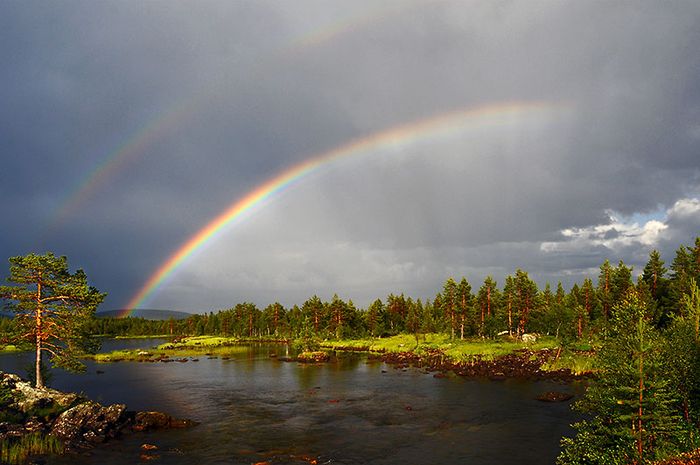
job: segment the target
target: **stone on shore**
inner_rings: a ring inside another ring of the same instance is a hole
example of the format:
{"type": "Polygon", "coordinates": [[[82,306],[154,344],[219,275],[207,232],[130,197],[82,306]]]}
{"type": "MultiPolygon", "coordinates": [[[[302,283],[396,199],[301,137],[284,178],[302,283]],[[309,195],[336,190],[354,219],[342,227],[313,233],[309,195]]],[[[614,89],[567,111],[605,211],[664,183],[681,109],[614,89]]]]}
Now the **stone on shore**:
{"type": "Polygon", "coordinates": [[[91,443],[101,443],[108,439],[116,436],[119,432],[129,421],[126,411],[126,404],[115,404],[105,407],[93,401],[87,401],[65,411],[56,419],[51,428],[50,434],[62,440],[67,444],[82,446],[84,442],[91,443]]]}
{"type": "Polygon", "coordinates": [[[3,392],[3,402],[1,406],[9,421],[0,422],[0,439],[18,441],[24,436],[38,432],[47,434],[61,441],[68,449],[87,449],[116,437],[123,432],[176,428],[187,428],[198,424],[192,420],[176,418],[161,412],[130,412],[124,404],[116,404],[105,406],[73,393],[68,393],[46,388],[35,388],[27,381],[13,374],[0,372],[0,388],[3,392]]]}

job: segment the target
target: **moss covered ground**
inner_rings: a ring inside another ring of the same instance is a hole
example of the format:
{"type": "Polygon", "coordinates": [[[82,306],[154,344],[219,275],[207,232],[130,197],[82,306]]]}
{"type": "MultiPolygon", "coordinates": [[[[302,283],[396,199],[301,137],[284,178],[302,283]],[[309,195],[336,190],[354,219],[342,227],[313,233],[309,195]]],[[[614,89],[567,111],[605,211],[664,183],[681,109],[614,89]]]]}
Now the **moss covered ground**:
{"type": "Polygon", "coordinates": [[[467,362],[477,357],[483,360],[491,360],[521,350],[539,351],[547,349],[554,350],[560,355],[556,359],[544,365],[541,369],[548,370],[568,369],[577,374],[594,371],[595,367],[595,357],[590,345],[586,344],[582,347],[573,346],[559,351],[560,345],[557,339],[551,336],[540,337],[534,342],[525,342],[506,337],[498,339],[452,339],[446,334],[422,334],[417,336],[403,334],[384,338],[329,341],[324,341],[321,345],[325,349],[344,350],[363,350],[380,353],[391,352],[410,352],[422,354],[432,350],[438,350],[444,353],[449,359],[459,362],[467,362]]]}
{"type": "Polygon", "coordinates": [[[149,361],[160,360],[164,358],[175,358],[209,356],[225,357],[247,352],[247,348],[241,345],[241,340],[234,338],[212,336],[185,337],[179,340],[165,343],[150,349],[119,350],[107,353],[88,356],[98,362],[133,361],[149,361]]]}
{"type": "MultiPolygon", "coordinates": [[[[556,337],[547,336],[539,338],[534,342],[525,342],[506,337],[497,339],[452,339],[447,334],[422,334],[417,337],[413,335],[403,334],[384,338],[327,340],[320,343],[321,348],[328,350],[341,350],[364,351],[378,353],[390,353],[411,352],[421,355],[438,349],[449,359],[456,362],[468,362],[477,358],[484,360],[492,360],[522,350],[539,351],[548,349],[558,355],[542,366],[543,370],[553,370],[570,369],[573,373],[578,374],[595,371],[595,353],[590,344],[580,344],[561,349],[556,337]]],[[[244,344],[255,341],[229,337],[211,336],[198,336],[181,338],[150,349],[123,350],[89,356],[98,362],[131,361],[150,361],[207,356],[227,357],[248,352],[244,344]]]]}

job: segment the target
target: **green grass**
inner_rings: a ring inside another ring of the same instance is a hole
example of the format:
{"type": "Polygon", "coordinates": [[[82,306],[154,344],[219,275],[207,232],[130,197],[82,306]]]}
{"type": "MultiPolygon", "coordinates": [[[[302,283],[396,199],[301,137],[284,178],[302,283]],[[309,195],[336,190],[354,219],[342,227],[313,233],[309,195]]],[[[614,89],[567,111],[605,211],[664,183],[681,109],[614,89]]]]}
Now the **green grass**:
{"type": "Polygon", "coordinates": [[[115,336],[114,339],[152,339],[167,338],[174,337],[171,335],[167,334],[163,334],[161,335],[133,335],[115,336]]]}
{"type": "Polygon", "coordinates": [[[341,348],[367,348],[373,352],[403,352],[408,351],[421,353],[431,349],[437,349],[442,351],[453,360],[466,361],[478,356],[484,359],[491,359],[508,354],[521,349],[539,350],[547,348],[555,348],[559,346],[555,337],[543,337],[532,343],[525,343],[521,341],[479,339],[451,340],[448,334],[431,334],[419,335],[418,343],[415,336],[403,334],[395,336],[383,338],[352,340],[326,341],[322,343],[323,347],[334,349],[341,348]]]}
{"type": "MultiPolygon", "coordinates": [[[[545,349],[558,349],[560,344],[556,338],[551,336],[540,337],[535,343],[529,343],[505,338],[493,340],[489,339],[450,339],[449,335],[443,334],[430,334],[420,335],[417,342],[415,336],[403,334],[395,336],[383,338],[352,340],[324,341],[322,347],[330,349],[341,349],[346,348],[365,349],[371,352],[414,352],[420,354],[432,350],[440,350],[451,360],[459,362],[468,362],[478,357],[483,360],[492,360],[522,349],[537,351],[545,349]]],[[[561,369],[570,369],[573,373],[578,374],[595,371],[595,356],[587,353],[580,353],[569,350],[562,350],[558,360],[543,364],[542,369],[553,371],[561,369]]],[[[579,343],[572,348],[578,351],[594,349],[589,343],[579,343]]]]}
{"type": "Polygon", "coordinates": [[[119,350],[107,353],[92,355],[91,358],[98,362],[133,361],[149,361],[167,357],[174,358],[206,356],[230,356],[247,352],[247,348],[240,345],[239,339],[213,336],[198,336],[185,338],[176,342],[168,342],[151,349],[141,349],[119,350]]]}
{"type": "Polygon", "coordinates": [[[39,433],[33,433],[22,437],[17,441],[5,440],[0,441],[0,463],[12,465],[17,465],[26,463],[29,457],[35,455],[56,454],[60,454],[64,452],[64,447],[62,442],[58,439],[52,436],[39,433]]]}
{"type": "Polygon", "coordinates": [[[558,359],[554,361],[546,363],[542,366],[542,370],[549,371],[554,371],[562,369],[569,369],[573,373],[578,375],[597,371],[596,358],[594,355],[584,354],[563,350],[558,359]]]}
{"type": "Polygon", "coordinates": [[[170,346],[178,348],[216,347],[237,344],[240,340],[232,337],[210,336],[193,336],[184,338],[176,342],[170,342],[159,345],[159,348],[170,346]]]}
{"type": "Polygon", "coordinates": [[[24,349],[21,348],[14,345],[9,344],[4,346],[0,347],[0,353],[11,353],[23,351],[24,349]]]}
{"type": "MultiPolygon", "coordinates": [[[[403,334],[385,338],[360,339],[329,341],[321,342],[321,348],[335,350],[349,349],[364,350],[371,352],[414,352],[420,354],[433,350],[440,350],[451,360],[458,362],[468,362],[475,359],[490,360],[524,349],[535,351],[546,349],[559,349],[559,342],[555,337],[549,336],[540,337],[536,342],[528,343],[507,338],[500,338],[495,340],[478,338],[461,340],[457,339],[451,340],[447,334],[420,334],[417,342],[415,335],[403,334]]],[[[205,355],[222,357],[245,353],[249,350],[243,345],[247,341],[237,338],[213,336],[198,336],[184,338],[175,342],[167,342],[152,349],[123,350],[91,356],[96,362],[131,361],[151,361],[166,357],[172,358],[195,357],[205,355]]],[[[579,374],[595,370],[595,356],[570,350],[562,350],[558,359],[544,364],[542,369],[549,370],[569,369],[574,373],[579,374]]],[[[579,351],[592,349],[591,344],[581,343],[571,348],[579,351]]]]}

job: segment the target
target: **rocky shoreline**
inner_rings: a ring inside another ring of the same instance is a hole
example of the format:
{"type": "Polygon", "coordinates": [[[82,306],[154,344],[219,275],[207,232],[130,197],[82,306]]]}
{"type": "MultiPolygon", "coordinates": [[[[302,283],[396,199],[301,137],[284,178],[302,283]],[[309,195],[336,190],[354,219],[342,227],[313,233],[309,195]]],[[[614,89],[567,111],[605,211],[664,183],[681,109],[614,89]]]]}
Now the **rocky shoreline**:
{"type": "Polygon", "coordinates": [[[0,423],[0,440],[5,444],[18,443],[23,437],[34,434],[42,434],[58,440],[62,443],[66,452],[75,452],[89,449],[124,434],[158,429],[187,428],[198,424],[192,420],[175,418],[162,412],[148,411],[129,411],[124,403],[105,406],[74,393],[67,393],[47,388],[35,388],[28,382],[13,374],[0,372],[0,387],[2,415],[0,423]]]}

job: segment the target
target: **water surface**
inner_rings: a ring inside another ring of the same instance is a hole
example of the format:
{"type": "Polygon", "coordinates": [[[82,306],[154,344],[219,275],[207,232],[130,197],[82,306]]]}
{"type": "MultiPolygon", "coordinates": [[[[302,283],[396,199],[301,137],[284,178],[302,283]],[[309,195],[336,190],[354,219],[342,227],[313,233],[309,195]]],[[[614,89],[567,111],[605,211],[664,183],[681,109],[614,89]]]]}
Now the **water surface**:
{"type": "MultiPolygon", "coordinates": [[[[269,356],[271,352],[284,354],[283,346],[251,345],[230,360],[201,358],[185,363],[153,363],[121,362],[109,364],[88,363],[88,374],[77,375],[56,371],[51,384],[57,389],[81,391],[101,403],[126,403],[131,410],[159,410],[202,422],[190,430],[134,434],[84,455],[49,459],[51,464],[112,464],[139,463],[139,445],[147,442],[159,446],[160,464],[250,464],[266,461],[275,464],[303,464],[302,456],[315,457],[319,463],[424,465],[429,464],[553,464],[559,449],[560,436],[573,433],[568,425],[577,419],[566,403],[541,403],[534,398],[546,390],[580,391],[580,386],[511,380],[499,382],[458,378],[438,379],[417,369],[400,370],[354,353],[320,366],[281,362],[269,356]]],[[[31,354],[0,355],[0,370],[20,372],[30,362],[31,354]]],[[[160,341],[106,341],[106,350],[126,346],[147,347],[160,341]]]]}

